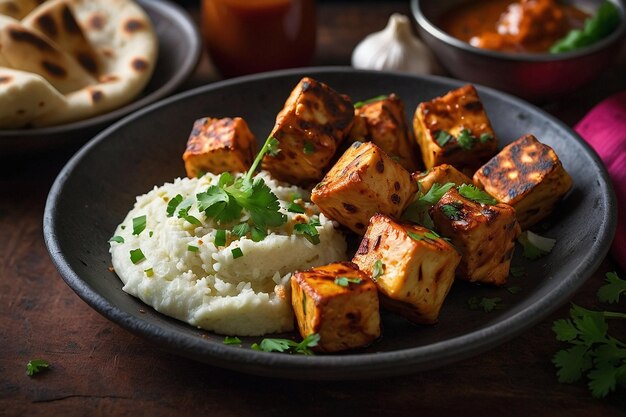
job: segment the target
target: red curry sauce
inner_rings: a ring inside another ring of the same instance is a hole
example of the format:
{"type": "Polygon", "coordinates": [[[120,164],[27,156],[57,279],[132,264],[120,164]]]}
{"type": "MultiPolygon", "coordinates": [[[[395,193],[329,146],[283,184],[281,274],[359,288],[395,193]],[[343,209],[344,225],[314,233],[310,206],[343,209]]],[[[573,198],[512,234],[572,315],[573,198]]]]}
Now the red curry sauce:
{"type": "Polygon", "coordinates": [[[570,30],[582,28],[585,20],[589,15],[576,7],[569,5],[560,4],[554,0],[521,0],[517,3],[510,0],[481,0],[466,2],[444,14],[439,25],[444,31],[457,38],[467,42],[476,47],[507,52],[530,53],[537,53],[548,52],[551,46],[558,40],[565,36],[570,30]]]}

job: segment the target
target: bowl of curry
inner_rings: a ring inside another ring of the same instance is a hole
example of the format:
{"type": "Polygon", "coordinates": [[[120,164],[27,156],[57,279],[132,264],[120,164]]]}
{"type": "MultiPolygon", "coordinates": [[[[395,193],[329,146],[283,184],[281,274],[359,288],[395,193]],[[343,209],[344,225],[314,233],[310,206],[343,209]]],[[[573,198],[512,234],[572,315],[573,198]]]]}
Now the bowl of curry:
{"type": "Polygon", "coordinates": [[[626,33],[626,6],[619,0],[442,0],[436,2],[427,0],[412,0],[411,7],[421,37],[436,55],[442,66],[456,78],[493,87],[535,102],[547,101],[560,98],[580,88],[594,79],[610,64],[617,54],[626,33]]]}

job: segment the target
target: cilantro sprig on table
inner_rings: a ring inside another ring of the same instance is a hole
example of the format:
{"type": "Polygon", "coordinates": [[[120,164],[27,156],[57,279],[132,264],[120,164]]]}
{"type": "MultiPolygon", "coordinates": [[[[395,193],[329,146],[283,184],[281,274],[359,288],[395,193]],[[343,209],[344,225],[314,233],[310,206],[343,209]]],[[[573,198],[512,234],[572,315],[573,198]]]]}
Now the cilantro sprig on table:
{"type": "MultiPolygon", "coordinates": [[[[624,340],[619,340],[608,333],[609,327],[606,319],[619,319],[626,320],[626,313],[609,311],[592,311],[572,303],[570,311],[570,318],[556,320],[553,325],[553,330],[558,341],[567,342],[571,347],[557,351],[552,360],[558,370],[557,375],[560,383],[574,383],[586,376],[592,396],[596,398],[602,398],[616,390],[618,386],[626,389],[626,344],[624,340]]],[[[606,284],[599,289],[598,296],[601,301],[618,302],[619,298],[626,286],[626,281],[621,280],[615,272],[606,274],[606,284]]]]}
{"type": "Polygon", "coordinates": [[[26,374],[31,377],[38,373],[42,372],[44,369],[48,369],[50,366],[48,362],[46,360],[42,359],[33,359],[28,362],[26,366],[26,374]]]}

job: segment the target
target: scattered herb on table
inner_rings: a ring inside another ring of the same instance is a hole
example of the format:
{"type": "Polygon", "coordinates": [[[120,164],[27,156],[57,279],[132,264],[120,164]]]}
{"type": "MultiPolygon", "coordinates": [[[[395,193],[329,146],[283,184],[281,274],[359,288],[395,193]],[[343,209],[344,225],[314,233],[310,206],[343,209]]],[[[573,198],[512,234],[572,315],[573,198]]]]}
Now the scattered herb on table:
{"type": "Polygon", "coordinates": [[[26,366],[26,374],[29,376],[33,376],[50,367],[49,363],[46,360],[42,359],[33,359],[28,362],[26,366]]]}
{"type": "Polygon", "coordinates": [[[254,343],[250,347],[255,350],[267,352],[280,352],[310,355],[314,354],[311,348],[317,346],[320,339],[319,334],[312,334],[303,339],[300,343],[289,339],[279,339],[265,338],[258,344],[254,343]]]}
{"type": "Polygon", "coordinates": [[[618,302],[620,297],[622,294],[626,295],[626,281],[619,278],[616,272],[607,272],[605,280],[606,284],[599,288],[597,295],[599,300],[602,302],[608,303],[610,304],[618,302]]]}
{"type": "MultiPolygon", "coordinates": [[[[626,320],[626,313],[609,311],[594,311],[572,304],[570,311],[570,318],[556,320],[553,324],[553,330],[558,341],[567,342],[572,346],[558,351],[551,360],[557,368],[557,375],[560,383],[574,383],[586,376],[588,383],[588,387],[593,397],[602,399],[619,387],[626,388],[626,344],[624,340],[619,340],[608,334],[609,327],[606,319],[619,319],[626,320]]],[[[618,302],[621,294],[620,286],[614,286],[619,279],[615,273],[607,273],[607,283],[599,289],[602,294],[601,299],[612,302],[618,302]]]]}

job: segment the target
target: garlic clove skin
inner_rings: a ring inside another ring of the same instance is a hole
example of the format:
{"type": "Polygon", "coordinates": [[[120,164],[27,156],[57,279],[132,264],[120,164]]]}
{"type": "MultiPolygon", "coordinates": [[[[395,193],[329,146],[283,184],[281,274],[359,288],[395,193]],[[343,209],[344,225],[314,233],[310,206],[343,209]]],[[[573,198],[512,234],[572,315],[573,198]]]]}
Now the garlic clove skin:
{"type": "Polygon", "coordinates": [[[362,69],[391,70],[421,74],[431,74],[441,72],[430,50],[417,38],[413,35],[408,17],[394,12],[390,17],[387,25],[382,31],[373,33],[364,38],[353,51],[351,62],[353,67],[362,69]]]}

